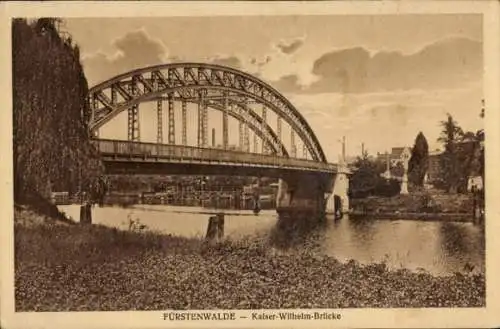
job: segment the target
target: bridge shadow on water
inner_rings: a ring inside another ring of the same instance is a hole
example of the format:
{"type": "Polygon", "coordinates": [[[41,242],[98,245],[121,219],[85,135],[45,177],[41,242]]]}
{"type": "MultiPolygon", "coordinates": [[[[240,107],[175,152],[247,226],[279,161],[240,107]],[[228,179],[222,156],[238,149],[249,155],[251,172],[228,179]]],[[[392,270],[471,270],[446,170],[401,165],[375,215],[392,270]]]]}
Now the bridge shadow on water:
{"type": "Polygon", "coordinates": [[[269,244],[273,247],[283,250],[295,249],[311,251],[320,251],[323,247],[323,241],[325,238],[325,232],[326,232],[331,220],[324,218],[313,218],[301,216],[280,216],[269,234],[269,244]]]}

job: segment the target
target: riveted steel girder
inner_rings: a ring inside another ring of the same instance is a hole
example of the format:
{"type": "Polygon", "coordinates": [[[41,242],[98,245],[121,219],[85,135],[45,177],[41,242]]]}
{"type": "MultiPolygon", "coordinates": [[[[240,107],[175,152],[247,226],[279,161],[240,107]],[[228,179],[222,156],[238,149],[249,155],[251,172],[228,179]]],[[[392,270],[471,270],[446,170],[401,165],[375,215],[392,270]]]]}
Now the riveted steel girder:
{"type": "Polygon", "coordinates": [[[93,114],[90,129],[95,130],[113,118],[120,112],[140,103],[163,94],[174,93],[176,97],[187,99],[198,98],[198,89],[204,89],[208,91],[207,98],[214,97],[222,97],[222,93],[226,92],[230,98],[259,103],[275,113],[289,124],[306,146],[311,158],[316,161],[326,162],[326,158],[317,138],[305,119],[285,97],[269,85],[253,76],[235,69],[217,65],[200,63],[175,63],[148,67],[128,72],[101,83],[90,89],[88,97],[97,101],[91,103],[93,114]],[[127,94],[126,86],[131,84],[135,85],[135,91],[133,95],[127,94]],[[111,96],[113,92],[116,96],[111,96]]]}

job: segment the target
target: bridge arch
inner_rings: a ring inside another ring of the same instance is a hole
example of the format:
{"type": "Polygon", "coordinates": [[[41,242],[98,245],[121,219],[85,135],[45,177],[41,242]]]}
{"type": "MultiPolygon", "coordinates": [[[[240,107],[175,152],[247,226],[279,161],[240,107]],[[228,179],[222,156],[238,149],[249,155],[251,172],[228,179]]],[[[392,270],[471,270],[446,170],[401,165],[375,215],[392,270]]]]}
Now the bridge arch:
{"type": "MultiPolygon", "coordinates": [[[[189,101],[198,100],[200,94],[206,95],[207,99],[211,98],[224,101],[227,97],[231,102],[243,104],[250,100],[263,105],[275,112],[277,116],[287,122],[302,140],[313,160],[326,163],[326,158],[317,138],[309,125],[300,113],[287,99],[271,86],[259,79],[247,73],[231,68],[219,65],[199,63],[174,63],[147,67],[135,70],[116,76],[93,87],[89,91],[89,100],[92,113],[89,126],[91,130],[96,130],[121,112],[141,103],[153,100],[164,95],[171,95],[171,97],[189,101]]],[[[268,135],[267,142],[272,142],[278,135],[268,126],[264,129],[268,135]]],[[[262,125],[262,118],[253,111],[253,115],[248,111],[252,117],[259,117],[262,125]]],[[[222,104],[211,104],[221,108],[222,104]]],[[[284,156],[289,156],[285,149],[284,156]]]]}

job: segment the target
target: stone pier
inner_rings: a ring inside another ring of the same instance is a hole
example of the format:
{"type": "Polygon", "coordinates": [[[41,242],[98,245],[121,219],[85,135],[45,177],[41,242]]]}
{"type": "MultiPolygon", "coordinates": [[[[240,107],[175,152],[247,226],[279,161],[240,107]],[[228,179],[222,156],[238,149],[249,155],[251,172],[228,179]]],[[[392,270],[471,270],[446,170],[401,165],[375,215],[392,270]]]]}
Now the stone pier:
{"type": "Polygon", "coordinates": [[[322,216],[325,214],[327,197],[331,192],[333,188],[334,175],[305,174],[305,173],[300,175],[290,175],[282,177],[279,181],[276,210],[280,216],[312,217],[322,216]]]}
{"type": "Polygon", "coordinates": [[[348,194],[349,184],[349,173],[346,168],[340,168],[335,178],[331,194],[328,198],[326,206],[326,214],[331,214],[340,215],[349,213],[350,206],[348,194]],[[340,209],[337,209],[335,201],[335,197],[338,197],[340,200],[340,209]]]}

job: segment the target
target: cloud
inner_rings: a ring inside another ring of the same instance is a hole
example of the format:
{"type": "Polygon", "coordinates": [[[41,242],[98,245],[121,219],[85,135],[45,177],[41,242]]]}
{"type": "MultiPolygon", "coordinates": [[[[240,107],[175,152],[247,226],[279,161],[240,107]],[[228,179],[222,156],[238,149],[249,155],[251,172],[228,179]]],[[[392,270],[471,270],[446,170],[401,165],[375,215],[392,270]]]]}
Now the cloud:
{"type": "Polygon", "coordinates": [[[469,90],[459,89],[442,89],[431,93],[424,90],[399,91],[378,93],[356,94],[325,93],[319,94],[292,94],[288,97],[311,125],[313,129],[319,136],[321,144],[327,149],[328,142],[345,134],[350,139],[359,139],[358,146],[363,141],[373,151],[384,151],[384,147],[412,144],[417,133],[422,130],[433,149],[440,131],[439,122],[446,118],[446,112],[450,112],[458,123],[466,130],[476,130],[482,127],[483,123],[479,116],[480,103],[482,92],[481,85],[476,85],[469,90]]]}
{"type": "Polygon", "coordinates": [[[166,46],[159,40],[153,38],[143,29],[132,31],[113,41],[112,45],[117,51],[112,55],[102,53],[98,53],[86,56],[82,60],[85,67],[86,76],[91,86],[97,83],[108,79],[119,74],[127,72],[131,70],[146,66],[160,64],[166,62],[168,58],[166,46]]]}
{"type": "Polygon", "coordinates": [[[210,60],[210,62],[214,64],[226,66],[234,68],[239,69],[242,67],[242,62],[238,57],[234,56],[229,56],[225,57],[217,57],[210,60]]]}
{"type": "Polygon", "coordinates": [[[291,75],[287,75],[280,78],[279,80],[271,82],[271,85],[275,88],[281,92],[285,93],[288,92],[294,92],[301,91],[302,88],[299,83],[299,79],[297,75],[293,74],[291,75]]]}
{"type": "Polygon", "coordinates": [[[299,38],[287,43],[285,42],[281,42],[276,45],[282,53],[289,55],[295,52],[302,46],[304,42],[304,38],[299,38]]]}
{"type": "Polygon", "coordinates": [[[361,47],[337,50],[326,53],[318,57],[312,64],[311,72],[317,79],[305,87],[295,83],[296,90],[292,90],[294,86],[289,75],[276,80],[276,84],[284,84],[289,92],[306,93],[368,93],[389,91],[418,89],[430,91],[440,89],[460,88],[468,84],[482,80],[482,43],[477,41],[464,38],[447,38],[434,43],[413,54],[406,55],[399,52],[389,52],[383,51],[371,55],[369,51],[361,47]]]}
{"type": "Polygon", "coordinates": [[[308,88],[310,92],[321,93],[332,91],[348,93],[362,89],[367,77],[367,68],[370,57],[369,53],[364,48],[352,48],[328,53],[321,56],[313,63],[312,73],[320,78],[308,88]]]}

